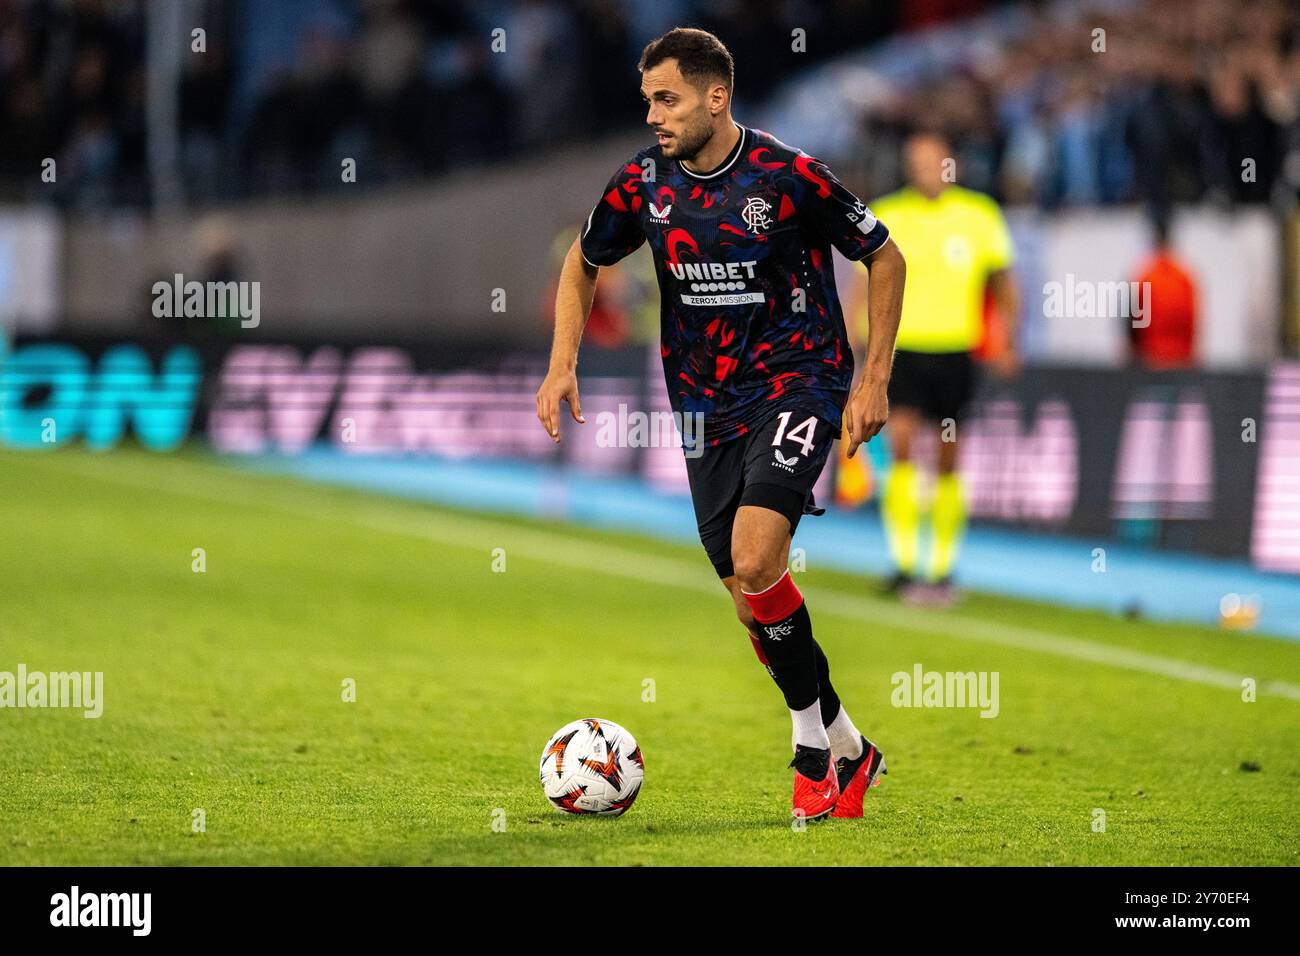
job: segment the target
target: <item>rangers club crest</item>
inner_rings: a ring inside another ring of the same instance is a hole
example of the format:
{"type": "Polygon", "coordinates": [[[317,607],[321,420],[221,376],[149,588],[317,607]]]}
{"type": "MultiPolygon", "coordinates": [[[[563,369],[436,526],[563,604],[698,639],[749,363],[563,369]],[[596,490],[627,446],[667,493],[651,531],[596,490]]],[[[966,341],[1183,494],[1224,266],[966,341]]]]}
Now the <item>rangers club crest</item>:
{"type": "Polygon", "coordinates": [[[748,229],[756,235],[761,231],[770,227],[771,221],[767,214],[772,209],[772,205],[760,195],[749,196],[740,214],[748,229]]]}

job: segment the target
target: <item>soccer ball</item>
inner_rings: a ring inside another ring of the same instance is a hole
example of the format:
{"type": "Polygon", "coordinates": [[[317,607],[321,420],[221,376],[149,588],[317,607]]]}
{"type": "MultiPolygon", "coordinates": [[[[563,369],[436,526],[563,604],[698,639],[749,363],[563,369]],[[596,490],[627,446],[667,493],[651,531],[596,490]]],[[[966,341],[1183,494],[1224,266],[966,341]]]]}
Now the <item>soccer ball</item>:
{"type": "Polygon", "coordinates": [[[638,796],[644,777],[644,761],[638,744],[629,732],[619,725],[607,720],[587,718],[574,721],[559,729],[546,744],[540,760],[540,777],[545,796],[558,810],[569,813],[619,816],[629,809],[638,796]]]}

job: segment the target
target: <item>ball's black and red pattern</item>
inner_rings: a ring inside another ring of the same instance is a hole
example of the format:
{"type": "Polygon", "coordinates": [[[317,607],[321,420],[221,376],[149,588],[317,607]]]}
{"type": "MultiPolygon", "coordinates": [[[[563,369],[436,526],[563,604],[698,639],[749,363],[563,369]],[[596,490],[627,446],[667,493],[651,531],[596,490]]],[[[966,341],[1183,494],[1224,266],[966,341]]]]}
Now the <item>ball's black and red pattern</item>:
{"type": "Polygon", "coordinates": [[[648,241],[654,258],[661,295],[661,352],[672,409],[683,414],[703,413],[706,445],[736,439],[768,414],[773,405],[794,392],[811,404],[838,431],[854,368],[835,285],[831,248],[856,261],[878,250],[888,238],[888,230],[821,162],[759,130],[740,127],[740,138],[730,158],[710,174],[694,174],[663,154],[658,143],[643,150],[617,170],[582,230],[581,251],[591,265],[612,265],[648,241]]]}
{"type": "Polygon", "coordinates": [[[640,748],[634,737],[622,726],[604,719],[586,718],[570,722],[553,734],[542,751],[539,773],[544,795],[559,810],[567,813],[617,816],[626,812],[636,800],[643,785],[645,767],[640,748]]]}

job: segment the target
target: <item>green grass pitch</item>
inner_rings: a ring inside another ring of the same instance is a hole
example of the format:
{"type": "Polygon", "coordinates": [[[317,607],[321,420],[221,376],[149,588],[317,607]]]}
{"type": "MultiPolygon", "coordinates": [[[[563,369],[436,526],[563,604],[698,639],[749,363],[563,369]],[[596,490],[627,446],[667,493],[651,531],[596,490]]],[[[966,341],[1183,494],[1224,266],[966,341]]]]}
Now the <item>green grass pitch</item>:
{"type": "Polygon", "coordinates": [[[233,470],[198,451],[172,455],[63,449],[43,454],[0,454],[0,669],[103,671],[104,715],[96,720],[68,710],[0,710],[0,864],[409,864],[1296,865],[1300,855],[1300,701],[1283,695],[1300,684],[1300,643],[1139,621],[977,595],[951,611],[920,611],[872,597],[870,582],[810,566],[798,576],[840,692],[859,726],[884,748],[891,773],[867,798],[865,818],[791,826],[788,717],[782,700],[755,658],[701,550],[549,523],[475,515],[233,470]],[[647,762],[646,784],[635,807],[621,819],[564,817],[545,802],[536,778],[539,752],[553,730],[581,715],[617,720],[638,736],[647,762]],[[1000,672],[1000,715],[985,720],[975,710],[893,708],[890,677],[919,663],[928,670],[1000,672]],[[1223,674],[1256,677],[1260,697],[1248,703],[1223,674]],[[192,571],[193,549],[205,549],[206,573],[192,571]],[[343,701],[344,680],[355,680],[356,702],[343,701]],[[193,832],[194,810],[202,809],[207,830],[193,832]],[[493,571],[495,548],[504,549],[505,571],[493,571]]]}

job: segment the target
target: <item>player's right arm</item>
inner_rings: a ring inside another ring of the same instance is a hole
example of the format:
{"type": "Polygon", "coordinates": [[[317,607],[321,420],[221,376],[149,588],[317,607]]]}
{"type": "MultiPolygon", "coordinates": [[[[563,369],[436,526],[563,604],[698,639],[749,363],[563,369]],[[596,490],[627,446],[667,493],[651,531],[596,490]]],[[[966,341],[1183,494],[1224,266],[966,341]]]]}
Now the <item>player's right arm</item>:
{"type": "Polygon", "coordinates": [[[538,418],[554,441],[559,442],[560,402],[567,401],[575,422],[586,423],[581,413],[576,373],[577,357],[582,336],[592,306],[599,268],[588,263],[583,256],[579,239],[575,239],[563,263],[556,294],[555,327],[549,369],[536,397],[538,418]]]}
{"type": "Polygon", "coordinates": [[[635,159],[620,166],[608,183],[602,198],[595,206],[565,259],[557,287],[555,330],[548,373],[537,393],[537,415],[553,441],[559,443],[560,401],[568,401],[575,422],[585,423],[581,413],[576,374],[577,358],[583,331],[591,311],[599,267],[613,265],[638,248],[645,240],[637,214],[641,202],[642,168],[635,159]]]}

